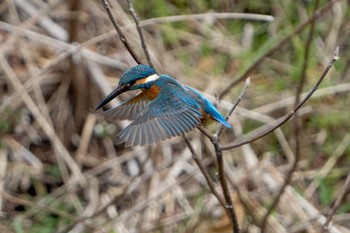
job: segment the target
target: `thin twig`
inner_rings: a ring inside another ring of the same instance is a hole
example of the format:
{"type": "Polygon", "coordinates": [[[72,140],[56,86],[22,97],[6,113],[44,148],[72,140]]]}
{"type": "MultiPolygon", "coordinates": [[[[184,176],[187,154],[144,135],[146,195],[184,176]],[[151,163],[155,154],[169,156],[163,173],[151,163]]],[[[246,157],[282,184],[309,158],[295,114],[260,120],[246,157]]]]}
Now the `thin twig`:
{"type": "Polygon", "coordinates": [[[328,65],[323,72],[317,82],[314,86],[307,94],[301,102],[290,112],[284,116],[279,120],[278,119],[275,125],[263,132],[250,138],[234,143],[224,146],[222,146],[222,150],[228,150],[239,147],[246,144],[253,142],[261,138],[270,133],[281,126],[286,122],[292,117],[296,114],[294,113],[299,110],[310,98],[313,94],[319,87],[321,83],[330,70],[334,64],[339,58],[339,49],[338,46],[334,52],[333,56],[328,65]]]}
{"type": "Polygon", "coordinates": [[[211,191],[215,196],[220,203],[224,208],[226,210],[224,201],[217,191],[216,192],[215,186],[212,181],[207,171],[204,167],[200,160],[191,143],[188,137],[184,133],[183,137],[187,145],[191,152],[193,160],[194,160],[204,176],[211,191]]]}
{"type": "Polygon", "coordinates": [[[197,125],[197,129],[204,135],[212,142],[214,141],[214,137],[206,128],[201,125],[199,125],[198,127],[197,125]]]}
{"type": "Polygon", "coordinates": [[[346,195],[348,193],[350,189],[350,171],[347,176],[346,181],[344,185],[344,187],[338,196],[327,218],[327,219],[322,228],[322,232],[326,232],[328,229],[330,223],[336,211],[340,206],[346,195]]]}
{"type": "Polygon", "coordinates": [[[316,190],[318,189],[321,182],[330,172],[334,170],[336,164],[340,162],[339,160],[343,157],[347,150],[350,144],[350,133],[348,133],[341,141],[330,156],[329,157],[329,158],[325,163],[322,168],[318,169],[317,173],[314,177],[318,177],[312,181],[305,190],[303,195],[307,198],[311,198],[316,190]]]}
{"type": "MultiPolygon", "coordinates": [[[[250,85],[250,78],[249,76],[246,80],[245,84],[239,96],[228,113],[226,116],[226,122],[229,119],[232,114],[243,98],[244,95],[247,89],[250,85]]],[[[224,127],[222,124],[216,133],[218,137],[220,137],[223,131],[224,127]]]]}
{"type": "Polygon", "coordinates": [[[127,0],[127,4],[128,4],[129,11],[133,18],[136,25],[137,30],[139,35],[142,47],[146,56],[148,62],[151,67],[153,68],[153,66],[149,52],[147,44],[145,43],[145,39],[142,31],[138,17],[134,9],[132,4],[132,0],[127,0]]]}
{"type": "Polygon", "coordinates": [[[140,64],[142,63],[138,56],[137,56],[135,52],[132,48],[122,31],[120,26],[117,22],[112,13],[108,0],[101,0],[104,7],[111,21],[119,36],[119,38],[126,48],[135,61],[136,63],[140,64]]]}
{"type": "Polygon", "coordinates": [[[317,19],[319,18],[329,11],[335,3],[340,1],[342,0],[336,0],[328,3],[328,4],[318,11],[310,18],[305,22],[299,25],[294,31],[289,34],[283,39],[277,43],[271,48],[263,54],[256,60],[245,70],[241,73],[240,72],[234,80],[234,81],[229,84],[219,95],[219,99],[223,99],[224,96],[228,94],[232,87],[243,80],[249,75],[251,71],[255,69],[264,59],[265,58],[271,55],[280,49],[280,47],[290,40],[291,37],[303,31],[305,27],[309,25],[312,21],[317,19]]]}
{"type": "MultiPolygon", "coordinates": [[[[266,228],[267,222],[269,216],[277,206],[281,197],[284,193],[285,189],[290,183],[293,174],[296,169],[300,159],[300,136],[299,138],[300,130],[300,121],[298,116],[298,112],[295,112],[294,125],[295,150],[295,157],[292,165],[287,175],[281,188],[272,202],[267,211],[263,219],[261,226],[261,232],[264,233],[266,228]]],[[[313,36],[316,20],[312,19],[310,26],[310,29],[305,47],[304,60],[302,69],[301,74],[301,78],[298,86],[296,91],[294,108],[299,104],[300,98],[306,79],[306,71],[308,66],[311,44],[313,36]]],[[[319,0],[316,0],[313,13],[314,15],[317,10],[319,4],[319,0]]]]}

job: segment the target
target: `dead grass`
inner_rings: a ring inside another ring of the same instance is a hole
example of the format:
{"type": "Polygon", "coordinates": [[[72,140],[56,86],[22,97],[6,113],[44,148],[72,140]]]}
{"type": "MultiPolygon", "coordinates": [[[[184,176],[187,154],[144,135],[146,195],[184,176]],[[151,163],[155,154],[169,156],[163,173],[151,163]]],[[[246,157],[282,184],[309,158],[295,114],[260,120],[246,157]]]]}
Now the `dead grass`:
{"type": "MultiPolygon", "coordinates": [[[[231,232],[230,222],[218,201],[211,193],[201,172],[192,159],[192,155],[181,137],[150,147],[126,149],[113,144],[113,134],[128,124],[124,122],[106,123],[90,110],[117,85],[119,74],[135,63],[116,36],[108,17],[99,1],[73,1],[76,5],[61,0],[45,1],[13,0],[0,3],[0,211],[0,232],[231,232]]],[[[230,121],[234,129],[223,131],[222,145],[260,132],[292,109],[302,65],[303,49],[307,36],[307,26],[284,42],[278,49],[266,55],[269,50],[310,17],[313,4],[285,0],[262,3],[255,1],[206,3],[206,1],[170,2],[145,4],[140,1],[135,1],[153,64],[158,70],[202,91],[215,102],[214,96],[221,93],[263,55],[263,59],[249,71],[252,83],[230,121]],[[260,21],[232,20],[232,14],[218,14],[208,12],[249,12],[274,15],[275,21],[270,23],[268,16],[260,21]],[[191,14],[171,18],[168,12],[176,15],[191,14]]],[[[338,1],[316,20],[304,90],[307,94],[329,61],[336,46],[340,46],[340,60],[311,99],[299,112],[301,124],[300,161],[275,210],[268,220],[267,232],[320,232],[334,204],[339,205],[327,230],[331,232],[350,232],[349,180],[350,151],[349,126],[349,51],[348,40],[350,32],[349,9],[347,1],[338,1]]],[[[242,232],[260,232],[261,221],[282,184],[295,156],[295,140],[292,123],[288,123],[262,139],[224,152],[225,169],[242,232]]],[[[191,143],[215,184],[219,186],[213,148],[197,129],[189,134],[191,143]]],[[[125,5],[111,0],[112,8],[130,43],[142,59],[146,62],[136,29],[125,5]]],[[[244,84],[237,83],[218,104],[223,113],[228,112],[244,84]]],[[[214,133],[215,124],[208,124],[207,128],[214,133]]],[[[320,1],[320,8],[326,5],[327,1],[320,1]]]]}

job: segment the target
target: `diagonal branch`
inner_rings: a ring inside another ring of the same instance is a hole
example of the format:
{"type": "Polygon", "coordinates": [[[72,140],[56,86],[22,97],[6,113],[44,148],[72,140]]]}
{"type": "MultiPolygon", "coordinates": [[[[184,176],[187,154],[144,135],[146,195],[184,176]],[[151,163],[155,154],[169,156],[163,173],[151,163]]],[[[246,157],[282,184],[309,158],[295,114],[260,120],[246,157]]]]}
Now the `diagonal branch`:
{"type": "Polygon", "coordinates": [[[326,221],[322,227],[322,229],[321,233],[326,232],[327,232],[330,223],[336,211],[340,206],[346,195],[349,193],[350,189],[350,172],[349,172],[346,179],[344,186],[344,187],[338,196],[328,216],[326,221]]]}
{"type": "Polygon", "coordinates": [[[224,201],[216,190],[214,185],[207,171],[204,167],[200,160],[191,143],[187,135],[185,134],[184,133],[183,137],[187,145],[191,152],[193,160],[194,160],[204,176],[212,193],[213,193],[218,200],[221,205],[226,209],[225,207],[225,203],[224,201]]]}
{"type": "Polygon", "coordinates": [[[126,48],[135,61],[136,63],[140,64],[142,63],[138,56],[137,56],[135,52],[132,48],[125,36],[121,29],[120,25],[117,22],[112,13],[108,0],[101,0],[104,7],[111,21],[119,36],[119,38],[126,48]]]}
{"type": "Polygon", "coordinates": [[[299,110],[310,98],[319,87],[321,83],[330,70],[334,64],[339,58],[339,48],[337,47],[333,55],[333,56],[328,65],[323,72],[317,82],[314,86],[307,94],[301,102],[290,112],[284,116],[279,120],[277,120],[277,123],[270,128],[263,132],[250,138],[236,142],[233,143],[228,145],[222,146],[222,150],[228,150],[239,147],[246,144],[253,142],[261,138],[270,133],[281,126],[296,114],[294,113],[299,110]]]}
{"type": "MultiPolygon", "coordinates": [[[[226,117],[226,120],[228,120],[232,114],[243,98],[244,95],[247,89],[250,85],[250,78],[249,76],[246,80],[245,84],[239,96],[228,113],[226,117]]],[[[220,137],[223,131],[224,127],[222,124],[216,133],[218,137],[220,137]]]]}
{"type": "Polygon", "coordinates": [[[127,0],[127,4],[128,4],[129,11],[133,18],[139,35],[142,47],[146,56],[148,62],[151,67],[153,68],[153,66],[149,52],[147,44],[145,43],[145,39],[142,31],[138,17],[134,9],[132,4],[132,0],[127,0]]]}

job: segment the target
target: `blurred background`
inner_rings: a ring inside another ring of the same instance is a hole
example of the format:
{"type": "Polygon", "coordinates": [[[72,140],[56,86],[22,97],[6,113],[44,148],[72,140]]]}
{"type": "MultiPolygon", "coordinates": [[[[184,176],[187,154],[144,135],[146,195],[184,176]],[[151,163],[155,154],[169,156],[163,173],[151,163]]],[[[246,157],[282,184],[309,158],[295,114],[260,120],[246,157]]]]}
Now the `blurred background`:
{"type": "MultiPolygon", "coordinates": [[[[192,155],[181,136],[150,147],[125,148],[113,143],[113,137],[129,123],[124,121],[107,122],[92,110],[116,86],[122,73],[136,63],[120,41],[101,2],[96,0],[5,0],[0,3],[0,232],[232,232],[226,213],[210,190],[202,174],[192,159],[192,155]]],[[[350,164],[350,109],[350,65],[349,46],[350,26],[348,1],[286,0],[251,1],[229,0],[194,0],[148,1],[134,0],[133,5],[141,23],[152,61],[157,70],[199,90],[215,103],[223,114],[227,114],[243,88],[245,79],[250,76],[251,82],[239,106],[228,121],[234,129],[224,131],[220,141],[223,146],[257,135],[293,109],[296,93],[305,94],[313,87],[328,64],[338,45],[340,59],[329,72],[318,90],[299,111],[297,124],[292,120],[265,137],[240,147],[224,151],[226,175],[242,232],[260,232],[262,219],[279,191],[295,161],[297,166],[276,207],[268,219],[266,232],[319,232],[335,204],[337,206],[328,232],[350,232],[350,181],[348,177],[350,164]],[[315,9],[318,13],[312,21],[315,9]]],[[[130,14],[126,0],[110,0],[111,9],[129,42],[143,61],[147,63],[134,22],[130,14]]],[[[188,134],[192,144],[221,195],[215,155],[212,143],[196,129],[188,134]]],[[[208,121],[205,126],[210,132],[215,133],[217,123],[208,121]]],[[[112,107],[134,93],[129,93],[110,103],[112,107]]]]}

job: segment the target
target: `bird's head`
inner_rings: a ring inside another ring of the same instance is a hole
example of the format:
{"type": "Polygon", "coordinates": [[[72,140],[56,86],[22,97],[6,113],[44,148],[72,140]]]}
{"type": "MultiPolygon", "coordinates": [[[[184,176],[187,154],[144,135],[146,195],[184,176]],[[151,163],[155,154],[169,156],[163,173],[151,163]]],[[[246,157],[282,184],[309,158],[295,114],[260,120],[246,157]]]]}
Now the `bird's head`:
{"type": "Polygon", "coordinates": [[[140,64],[129,69],[123,73],[121,77],[118,85],[117,88],[112,91],[105,99],[101,101],[99,105],[95,108],[96,110],[102,107],[112,100],[112,99],[125,92],[131,90],[135,90],[145,88],[150,88],[159,77],[159,75],[153,68],[149,66],[144,64],[140,64]]]}

